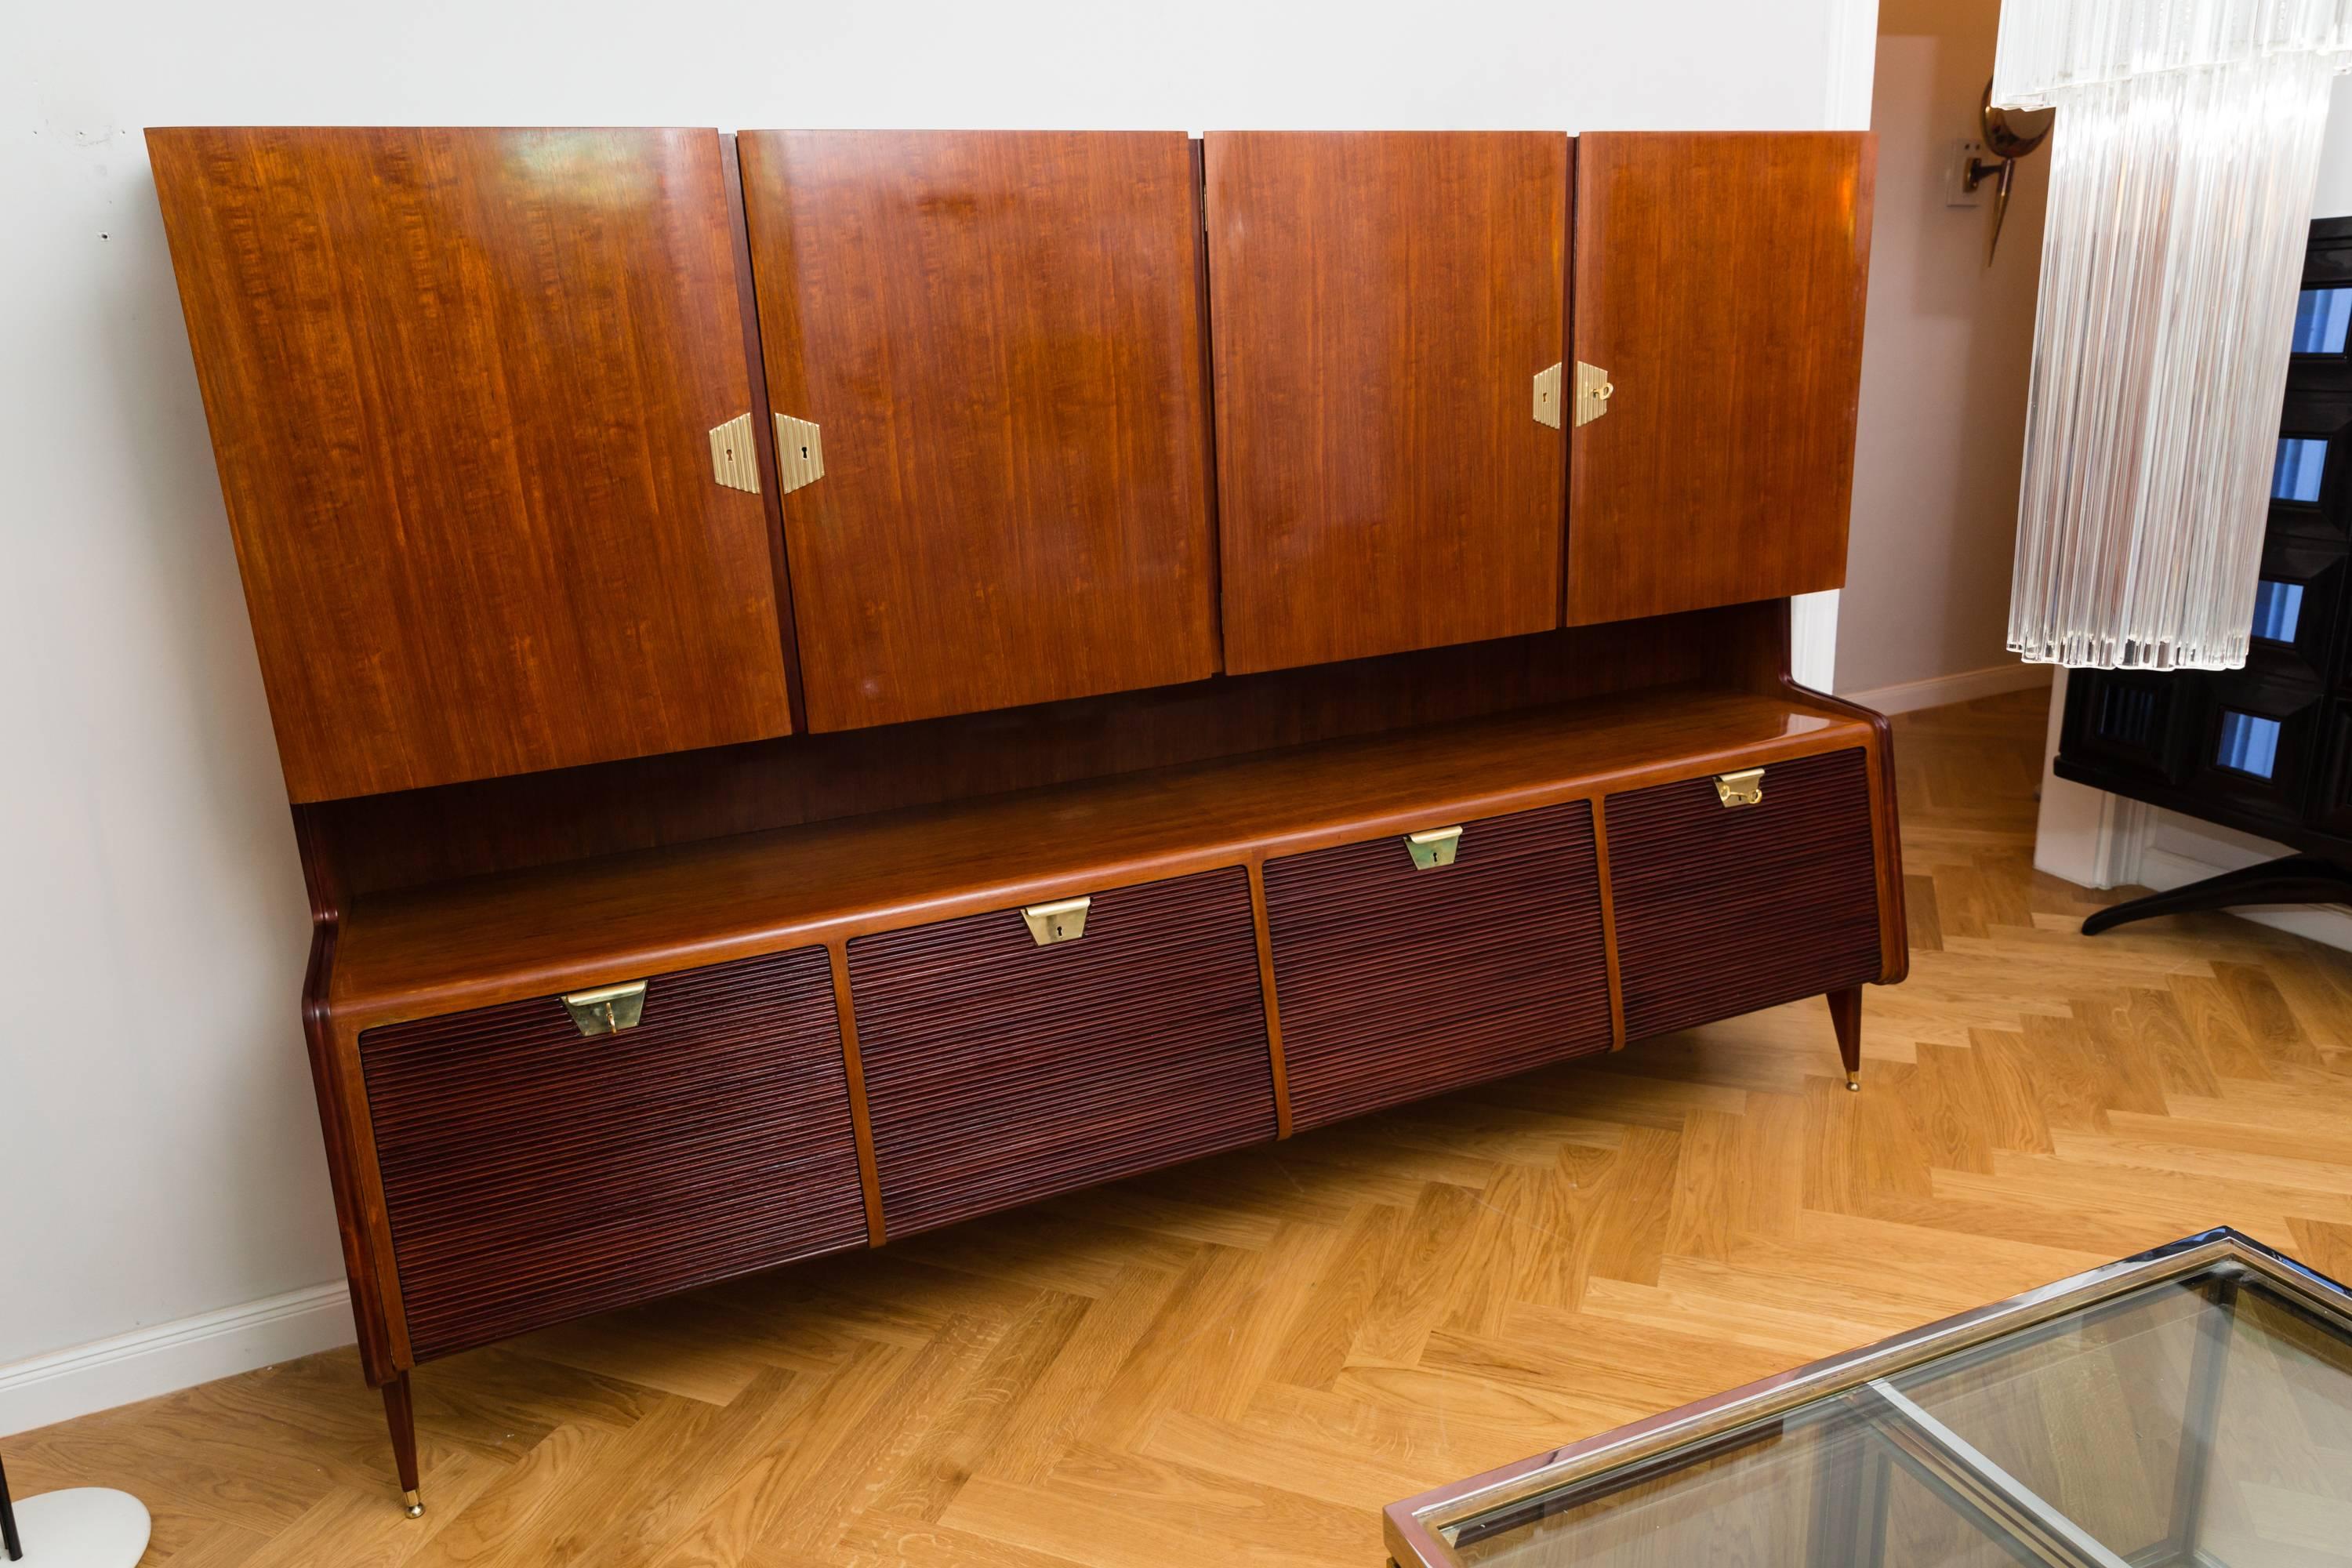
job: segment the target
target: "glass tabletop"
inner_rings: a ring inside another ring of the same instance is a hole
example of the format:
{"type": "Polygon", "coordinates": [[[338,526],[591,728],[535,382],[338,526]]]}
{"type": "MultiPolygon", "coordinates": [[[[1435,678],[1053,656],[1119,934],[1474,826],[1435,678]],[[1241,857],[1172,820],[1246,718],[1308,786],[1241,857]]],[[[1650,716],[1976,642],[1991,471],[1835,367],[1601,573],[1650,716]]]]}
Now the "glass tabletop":
{"type": "Polygon", "coordinates": [[[2215,1231],[1391,1507],[1386,1515],[1391,1552],[1400,1564],[1488,1568],[1651,1568],[1701,1563],[1959,1568],[2022,1563],[2112,1568],[2260,1568],[2352,1563],[2352,1299],[2341,1287],[2232,1231],[2215,1231]]]}

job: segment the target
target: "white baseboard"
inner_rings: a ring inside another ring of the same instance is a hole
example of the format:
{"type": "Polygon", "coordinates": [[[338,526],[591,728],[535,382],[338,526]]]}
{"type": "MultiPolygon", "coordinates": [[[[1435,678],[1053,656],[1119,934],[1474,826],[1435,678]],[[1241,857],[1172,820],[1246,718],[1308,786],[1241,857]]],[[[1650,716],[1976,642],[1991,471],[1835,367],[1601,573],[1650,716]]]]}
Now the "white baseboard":
{"type": "Polygon", "coordinates": [[[132,1331],[0,1366],[0,1437],[349,1343],[356,1339],[347,1285],[340,1280],[132,1331]]]}
{"type": "Polygon", "coordinates": [[[1888,715],[1959,702],[2049,685],[2053,678],[2053,666],[2014,662],[1926,679],[1895,684],[1870,689],[1837,692],[1843,698],[1888,715]]]}

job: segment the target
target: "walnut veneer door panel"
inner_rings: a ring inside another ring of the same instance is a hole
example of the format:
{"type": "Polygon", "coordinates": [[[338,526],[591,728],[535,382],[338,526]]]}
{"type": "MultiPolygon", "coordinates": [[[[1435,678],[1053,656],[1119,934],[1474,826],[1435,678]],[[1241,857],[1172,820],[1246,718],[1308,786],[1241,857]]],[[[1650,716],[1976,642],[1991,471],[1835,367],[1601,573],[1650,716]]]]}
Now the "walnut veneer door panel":
{"type": "Polygon", "coordinates": [[[1419,868],[1397,835],[1273,860],[1265,865],[1265,899],[1294,1127],[1306,1128],[1610,1047],[1612,1027],[1591,803],[1580,801],[1465,824],[1454,865],[1419,868]]]}
{"type": "Polygon", "coordinates": [[[1217,670],[1194,184],[1189,146],[1181,132],[744,132],[739,136],[763,344],[775,412],[818,425],[824,474],[782,501],[811,728],[837,730],[1199,679],[1217,670]]]}
{"type": "Polygon", "coordinates": [[[1629,1038],[1656,1034],[1876,980],[1883,969],[1868,772],[1864,752],[1855,749],[1772,763],[1765,769],[1759,804],[1727,807],[1710,776],[1607,797],[1604,809],[1625,1028],[1629,1038]]]}
{"type": "Polygon", "coordinates": [[[810,948],[652,978],[637,1027],[583,1037],[559,998],[543,998],[375,1028],[361,1036],[362,1061],[410,1340],[419,1360],[809,1256],[862,1246],[868,1239],[828,956],[822,948],[810,948]]]}
{"type": "Polygon", "coordinates": [[[290,795],[299,803],[781,735],[791,729],[769,531],[761,498],[715,482],[709,431],[750,409],[750,376],[719,140],[709,130],[180,129],[150,132],[150,149],[290,795]]]}
{"type": "Polygon", "coordinates": [[[891,1237],[1276,1136],[1271,1067],[1246,872],[1238,868],[1094,893],[1083,937],[1039,947],[1017,910],[974,916],[851,941],[848,963],[885,1226],[891,1237]]]}
{"type": "Polygon", "coordinates": [[[1868,259],[1874,142],[1865,133],[1584,133],[1578,139],[1573,359],[1604,369],[1614,389],[1604,416],[1572,429],[1565,620],[1574,626],[1837,588],[1843,581],[1868,259]]]}
{"type": "Polygon", "coordinates": [[[1561,430],[1536,420],[1534,377],[1563,359],[1570,147],[1565,135],[1508,132],[1209,133],[1205,152],[1225,665],[1236,674],[1547,630],[1559,624],[1565,444],[1561,430]]]}

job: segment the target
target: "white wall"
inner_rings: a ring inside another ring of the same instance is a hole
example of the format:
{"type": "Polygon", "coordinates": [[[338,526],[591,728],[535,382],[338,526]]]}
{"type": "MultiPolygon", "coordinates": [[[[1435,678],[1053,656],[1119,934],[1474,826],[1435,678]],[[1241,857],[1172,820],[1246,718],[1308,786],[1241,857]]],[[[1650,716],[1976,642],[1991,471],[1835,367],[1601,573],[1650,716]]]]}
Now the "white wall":
{"type": "Polygon", "coordinates": [[[2047,680],[2047,671],[2023,667],[2005,650],[2006,617],[2039,267],[2047,153],[2022,159],[1995,259],[1985,265],[1992,197],[1975,208],[1948,205],[1946,173],[1956,140],[1977,138],[1980,96],[1992,68],[2000,0],[1887,0],[1881,5],[1872,119],[1880,143],[1847,584],[1841,602],[1836,689],[1895,710],[1969,698],[2047,680]]]}
{"type": "Polygon", "coordinates": [[[1867,109],[1871,0],[1412,4],[1203,0],[1150,7],[1080,0],[658,9],[635,4],[436,0],[383,10],[235,0],[195,5],[131,0],[96,14],[70,6],[13,6],[0,64],[0,187],[11,233],[0,251],[0,519],[14,581],[0,636],[11,763],[0,785],[0,949],[8,963],[0,1093],[0,1433],[68,1413],[98,1398],[88,1367],[111,1363],[110,1398],[349,1335],[333,1291],[275,1303],[261,1332],[242,1304],[340,1279],[340,1260],[295,1011],[308,923],[281,787],[140,131],[173,123],[667,123],[776,126],[1798,128],[1859,124],[1867,109]],[[142,1337],[60,1363],[23,1358],[126,1332],[142,1337]],[[190,1360],[184,1343],[224,1325],[246,1336],[190,1360]],[[123,1363],[178,1344],[143,1373],[123,1363]]]}

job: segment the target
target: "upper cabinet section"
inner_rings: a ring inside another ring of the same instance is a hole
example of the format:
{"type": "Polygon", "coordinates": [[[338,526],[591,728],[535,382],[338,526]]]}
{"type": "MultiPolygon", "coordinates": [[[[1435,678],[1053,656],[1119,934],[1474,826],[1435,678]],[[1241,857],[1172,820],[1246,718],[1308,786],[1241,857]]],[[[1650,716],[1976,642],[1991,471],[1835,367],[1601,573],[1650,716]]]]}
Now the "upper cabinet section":
{"type": "Polygon", "coordinates": [[[1559,623],[1564,446],[1558,392],[1541,404],[1538,380],[1563,359],[1570,142],[1560,133],[1209,133],[1205,148],[1225,667],[1239,673],[1541,631],[1559,623]]]}
{"type": "Polygon", "coordinates": [[[1589,133],[1578,138],[1574,358],[1612,388],[1603,414],[1574,427],[1566,601],[1568,624],[1607,621],[1840,587],[1843,578],[1870,231],[1873,142],[1860,133],[1589,133]]]}
{"type": "MultiPolygon", "coordinates": [[[[1217,670],[1194,170],[1181,133],[743,132],[739,137],[772,413],[813,425],[823,473],[782,498],[810,728],[828,731],[1192,680],[1217,670]]],[[[785,467],[793,467],[810,433],[787,425],[785,467]]]]}
{"type": "Polygon", "coordinates": [[[779,735],[790,728],[772,550],[762,497],[716,482],[712,431],[752,409],[719,142],[713,131],[205,130],[152,131],[149,143],[290,795],[299,803],[779,735]]]}

